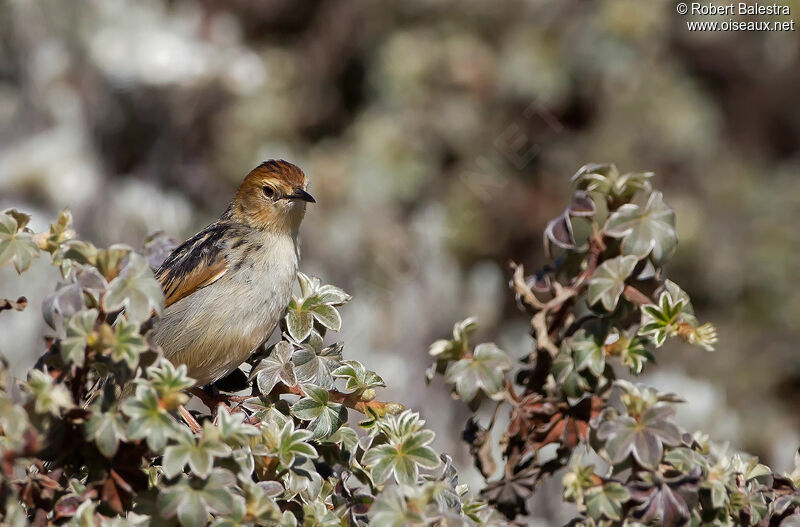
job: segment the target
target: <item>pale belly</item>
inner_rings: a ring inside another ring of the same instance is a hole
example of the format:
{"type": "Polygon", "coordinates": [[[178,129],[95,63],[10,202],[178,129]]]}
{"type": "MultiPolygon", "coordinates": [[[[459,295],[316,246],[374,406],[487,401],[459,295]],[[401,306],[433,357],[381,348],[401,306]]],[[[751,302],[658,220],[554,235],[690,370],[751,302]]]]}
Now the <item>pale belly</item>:
{"type": "Polygon", "coordinates": [[[242,267],[235,272],[228,272],[217,281],[168,307],[154,327],[154,338],[164,351],[166,357],[176,365],[185,364],[189,374],[199,386],[207,385],[225,376],[244,362],[272,333],[279,323],[289,302],[297,270],[297,258],[282,258],[283,264],[273,258],[242,267]]]}

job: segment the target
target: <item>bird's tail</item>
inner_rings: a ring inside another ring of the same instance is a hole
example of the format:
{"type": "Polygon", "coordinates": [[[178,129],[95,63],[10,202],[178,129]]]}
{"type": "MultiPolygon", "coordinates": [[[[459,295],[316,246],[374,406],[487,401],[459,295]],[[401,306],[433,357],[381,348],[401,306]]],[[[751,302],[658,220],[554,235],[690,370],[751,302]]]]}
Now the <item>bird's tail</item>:
{"type": "Polygon", "coordinates": [[[107,381],[108,377],[107,377],[97,379],[94,384],[88,391],[87,397],[82,406],[83,409],[87,409],[95,400],[102,392],[107,381]]]}

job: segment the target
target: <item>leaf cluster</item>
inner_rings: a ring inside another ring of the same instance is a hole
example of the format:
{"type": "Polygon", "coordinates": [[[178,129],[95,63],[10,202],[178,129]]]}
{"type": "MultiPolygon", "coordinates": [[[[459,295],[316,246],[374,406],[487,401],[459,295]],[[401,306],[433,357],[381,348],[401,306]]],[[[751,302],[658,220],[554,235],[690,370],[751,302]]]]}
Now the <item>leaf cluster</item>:
{"type": "Polygon", "coordinates": [[[561,473],[564,499],[576,503],[580,514],[571,525],[791,525],[800,515],[799,470],[779,477],[755,458],[710,441],[703,433],[688,434],[674,422],[674,405],[681,402],[680,397],[627,381],[618,376],[639,374],[654,361],[658,350],[672,337],[712,352],[718,336],[712,325],[699,323],[688,294],[667,277],[665,266],[677,248],[675,214],[652,184],[652,173],[622,173],[613,165],[589,165],[580,169],[572,179],[576,188],[570,204],[544,231],[545,251],[553,261],[529,277],[521,265],[515,265],[511,284],[521,309],[531,317],[532,350],[515,365],[492,344],[469,345],[476,326],[474,318],[456,324],[452,339],[435,342],[429,352],[436,360],[429,377],[442,374],[455,394],[477,412],[480,392],[499,402],[488,424],[470,418],[464,434],[478,467],[489,481],[482,496],[510,519],[520,521],[528,512],[529,500],[544,476],[561,473]],[[510,417],[499,446],[505,466],[498,480],[489,437],[503,411],[510,417]],[[583,461],[586,449],[592,453],[593,463],[583,461]]]}
{"type": "MultiPolygon", "coordinates": [[[[142,255],[122,244],[103,249],[75,238],[69,213],[64,211],[48,230],[38,234],[27,228],[29,217],[12,209],[0,214],[0,264],[10,264],[23,274],[43,251],[61,272],[61,280],[42,308],[52,332],[37,366],[21,384],[22,400],[13,399],[6,364],[0,367],[0,518],[2,525],[68,525],[297,526],[405,525],[411,517],[418,525],[503,525],[496,512],[475,498],[460,484],[450,461],[431,447],[434,435],[416,413],[377,399],[376,390],[386,385],[380,376],[357,361],[343,359],[343,344],[326,342],[329,332],[341,329],[340,309],[351,299],[344,291],[299,272],[299,295],[292,298],[281,326],[282,340],[257,352],[242,368],[206,391],[196,387],[185,366],[172,364],[149,339],[149,332],[165,301],[152,270],[168,242],[150,238],[142,255]],[[194,394],[209,406],[207,410],[191,412],[185,408],[194,394]]],[[[24,310],[23,299],[8,306],[24,310]]]]}

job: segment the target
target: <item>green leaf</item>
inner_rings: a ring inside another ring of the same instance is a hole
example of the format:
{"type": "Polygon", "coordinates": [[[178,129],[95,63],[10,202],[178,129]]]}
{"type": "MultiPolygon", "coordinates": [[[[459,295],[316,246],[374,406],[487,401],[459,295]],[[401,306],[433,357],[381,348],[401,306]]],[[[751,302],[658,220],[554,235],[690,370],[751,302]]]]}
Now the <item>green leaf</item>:
{"type": "Polygon", "coordinates": [[[96,526],[96,509],[99,504],[98,502],[90,500],[85,500],[79,506],[72,517],[70,522],[70,526],[83,527],[92,527],[96,526]]]}
{"type": "Polygon", "coordinates": [[[303,505],[303,527],[341,527],[342,523],[334,512],[329,510],[325,503],[318,500],[303,505]]]}
{"type": "Polygon", "coordinates": [[[584,166],[572,177],[572,181],[576,182],[577,188],[588,191],[599,192],[608,196],[610,202],[614,204],[621,201],[626,201],[634,196],[635,192],[642,191],[650,192],[651,186],[649,179],[653,176],[653,172],[620,174],[615,164],[600,164],[592,163],[584,166]]]}
{"type": "Polygon", "coordinates": [[[291,310],[287,314],[286,319],[288,332],[293,339],[298,342],[302,342],[310,335],[313,328],[313,322],[314,318],[311,312],[291,310]]]}
{"type": "Polygon", "coordinates": [[[598,430],[598,438],[605,441],[605,450],[612,464],[619,464],[631,454],[643,466],[654,471],[660,462],[663,454],[663,445],[674,446],[680,444],[680,431],[669,419],[675,414],[673,409],[665,405],[656,405],[645,410],[644,414],[637,419],[628,415],[624,415],[602,423],[598,430]]]}
{"type": "Polygon", "coordinates": [[[653,260],[657,263],[662,263],[671,256],[677,246],[677,234],[675,228],[675,215],[672,209],[664,203],[661,192],[653,192],[650,197],[644,209],[635,204],[626,204],[621,207],[610,216],[605,227],[605,232],[608,236],[622,238],[622,252],[626,255],[632,255],[640,259],[652,254],[653,260]]]}
{"type": "MultiPolygon", "coordinates": [[[[246,482],[242,485],[242,489],[245,500],[245,510],[248,516],[253,519],[257,525],[266,524],[271,525],[280,520],[281,512],[277,505],[267,491],[267,482],[263,482],[259,484],[251,482],[246,482]]],[[[279,490],[279,494],[283,490],[279,483],[273,482],[269,482],[274,484],[279,490]]]]}
{"type": "MultiPolygon", "coordinates": [[[[72,263],[92,266],[96,266],[97,255],[99,251],[94,245],[89,242],[81,240],[69,240],[63,244],[60,248],[54,255],[54,261],[61,262],[68,262],[72,263]]],[[[105,278],[107,276],[98,269],[105,278]]]]}
{"type": "Polygon", "coordinates": [[[64,384],[59,383],[55,383],[51,376],[40,370],[34,369],[29,372],[27,382],[23,384],[23,390],[34,397],[34,411],[38,414],[50,414],[54,416],[59,416],[62,410],[68,409],[74,406],[73,400],[71,394],[64,384]]]}
{"type": "Polygon", "coordinates": [[[120,414],[113,409],[105,412],[100,409],[100,407],[96,407],[93,411],[90,419],[85,423],[84,428],[87,439],[92,440],[97,444],[98,448],[103,455],[108,458],[112,458],[116,453],[119,446],[119,442],[126,440],[125,423],[121,418],[120,414]]]}
{"type": "Polygon", "coordinates": [[[700,325],[694,315],[694,311],[688,294],[672,281],[666,280],[660,289],[659,306],[664,313],[661,314],[661,320],[658,320],[657,308],[649,305],[647,310],[643,309],[643,325],[648,325],[643,331],[647,333],[654,333],[656,341],[663,343],[664,338],[678,334],[691,344],[699,346],[708,351],[714,351],[714,345],[717,340],[716,328],[710,323],[700,325]],[[668,298],[668,305],[681,303],[680,313],[666,313],[664,306],[664,298],[668,298]],[[671,315],[671,326],[667,318],[667,314],[671,315]],[[684,324],[681,332],[679,330],[680,324],[684,324]],[[657,322],[656,326],[651,324],[657,322]]]}
{"type": "Polygon", "coordinates": [[[292,358],[295,368],[297,380],[302,383],[314,383],[327,389],[332,389],[334,380],[331,372],[340,366],[342,358],[342,344],[335,344],[324,348],[322,338],[316,331],[312,331],[311,335],[306,343],[300,344],[301,349],[293,353],[292,358]]]}
{"type": "Polygon", "coordinates": [[[613,520],[621,520],[621,512],[623,503],[630,499],[630,494],[624,486],[615,482],[610,482],[587,491],[586,496],[586,507],[588,515],[592,518],[598,520],[603,517],[613,520]]]}
{"type": "Polygon", "coordinates": [[[245,414],[242,412],[231,413],[225,406],[219,406],[217,413],[216,423],[218,427],[221,440],[232,447],[240,447],[249,443],[250,438],[260,435],[259,429],[255,426],[244,422],[245,414]]]}
{"type": "Polygon", "coordinates": [[[160,284],[155,278],[152,271],[144,258],[136,253],[130,252],[127,257],[127,262],[118,276],[110,282],[108,290],[103,298],[104,311],[111,312],[124,308],[128,320],[139,323],[149,318],[153,311],[161,313],[164,303],[164,296],[160,284]]]}
{"type": "Polygon", "coordinates": [[[177,437],[181,429],[168,412],[160,404],[156,392],[151,386],[139,385],[136,391],[135,397],[128,398],[122,404],[122,411],[130,417],[127,427],[128,436],[133,440],[146,439],[149,448],[155,452],[161,452],[166,445],[168,439],[177,437]]]}
{"type": "Polygon", "coordinates": [[[572,352],[576,371],[582,371],[587,369],[597,377],[601,376],[605,368],[605,349],[603,345],[597,342],[595,338],[582,329],[572,337],[568,339],[567,345],[572,352]]]}
{"type": "Polygon", "coordinates": [[[684,310],[684,299],[674,299],[668,291],[663,291],[660,296],[658,305],[649,304],[641,307],[641,324],[638,334],[644,336],[648,336],[653,339],[656,347],[662,346],[668,337],[672,337],[678,333],[681,323],[685,322],[690,323],[694,320],[693,316],[686,314],[684,310]]]}
{"type": "Polygon", "coordinates": [[[234,507],[234,497],[231,491],[236,482],[234,476],[228,471],[216,468],[205,481],[193,485],[189,479],[185,477],[181,478],[175,485],[162,489],[158,501],[159,511],[166,519],[176,516],[183,527],[201,527],[207,525],[210,513],[229,514],[234,507]]]}
{"type": "Polygon", "coordinates": [[[288,419],[281,428],[276,422],[268,422],[262,426],[261,442],[257,446],[253,453],[260,452],[259,447],[263,447],[263,455],[275,455],[286,468],[292,466],[298,458],[315,458],[318,454],[314,447],[307,442],[313,436],[311,431],[303,429],[295,430],[293,419],[288,419]]]}
{"type": "Polygon", "coordinates": [[[39,249],[31,234],[22,230],[27,222],[28,216],[13,210],[6,210],[0,217],[0,266],[13,263],[18,275],[30,268],[33,258],[39,257],[39,249]]]}
{"type": "Polygon", "coordinates": [[[668,463],[682,473],[687,474],[698,467],[707,472],[709,468],[708,460],[701,454],[689,448],[683,447],[676,447],[669,450],[664,456],[664,462],[668,463]]]}
{"type": "Polygon", "coordinates": [[[631,372],[638,375],[642,372],[645,363],[654,360],[653,356],[647,345],[648,340],[637,335],[637,328],[621,333],[617,331],[611,333],[610,338],[607,342],[607,347],[611,350],[608,354],[615,355],[619,355],[624,365],[628,366],[631,372]]]}
{"type": "Polygon", "coordinates": [[[85,358],[85,353],[89,336],[93,333],[98,314],[97,309],[88,309],[80,312],[72,316],[67,326],[66,337],[61,343],[61,355],[65,362],[83,366],[85,358]]]}
{"type": "Polygon", "coordinates": [[[448,360],[456,360],[461,359],[468,350],[470,339],[478,329],[477,318],[471,317],[455,323],[453,330],[453,338],[449,340],[442,339],[435,342],[430,346],[429,354],[437,359],[448,360]]]}
{"type": "Polygon", "coordinates": [[[179,435],[178,445],[169,445],[164,451],[162,462],[162,468],[165,474],[168,478],[172,478],[183,472],[184,468],[188,461],[192,449],[194,445],[194,439],[190,433],[182,429],[179,435]]]}
{"type": "Polygon", "coordinates": [[[565,394],[570,398],[574,399],[581,396],[589,387],[587,380],[576,370],[574,360],[568,352],[563,351],[556,356],[553,362],[552,371],[554,378],[565,394]]]}
{"type": "Polygon", "coordinates": [[[320,280],[317,278],[312,278],[302,272],[298,272],[297,277],[301,290],[301,298],[307,298],[314,294],[315,291],[319,288],[320,284],[320,280]]]}
{"type": "Polygon", "coordinates": [[[631,274],[638,261],[635,256],[619,256],[602,263],[596,270],[589,283],[588,292],[588,301],[591,306],[600,301],[607,311],[614,311],[625,286],[625,281],[631,274]]]}
{"type": "Polygon", "coordinates": [[[493,343],[484,343],[476,347],[473,357],[462,359],[449,365],[445,374],[447,382],[454,383],[457,394],[466,402],[471,402],[478,390],[482,389],[489,396],[497,396],[504,388],[504,373],[512,368],[512,363],[508,356],[493,343]]]}
{"type": "Polygon", "coordinates": [[[163,358],[148,368],[146,372],[152,386],[162,398],[172,396],[195,385],[195,381],[187,375],[187,368],[184,363],[176,367],[172,362],[163,358]]]}
{"type": "Polygon", "coordinates": [[[365,454],[362,461],[364,465],[370,468],[373,479],[376,483],[380,484],[393,474],[399,484],[416,484],[420,467],[430,469],[438,467],[440,462],[434,450],[428,446],[433,440],[435,436],[433,432],[421,428],[425,421],[420,421],[418,415],[407,410],[398,416],[390,416],[379,423],[378,427],[385,435],[389,443],[371,447],[365,454]]]}
{"type": "Polygon", "coordinates": [[[376,423],[379,431],[388,437],[390,441],[397,443],[402,442],[417,432],[423,429],[425,421],[420,419],[418,413],[406,410],[397,415],[388,415],[376,423]]]}
{"type": "Polygon", "coordinates": [[[792,471],[788,473],[784,473],[783,477],[791,481],[795,488],[800,488],[800,451],[796,451],[794,457],[794,466],[792,471]]]}
{"type": "Polygon", "coordinates": [[[134,370],[138,363],[140,354],[146,352],[149,348],[143,337],[141,335],[137,324],[129,322],[124,319],[119,319],[113,327],[113,341],[108,350],[112,361],[116,363],[125,363],[129,369],[134,370]]]}
{"type": "Polygon", "coordinates": [[[285,511],[276,527],[297,527],[297,520],[294,514],[289,511],[285,511]]]}
{"type": "Polygon", "coordinates": [[[427,468],[435,468],[439,466],[440,461],[435,451],[427,445],[433,441],[435,437],[434,432],[427,430],[421,430],[408,438],[400,444],[401,450],[404,456],[408,458],[417,465],[427,468]]]}
{"type": "Polygon", "coordinates": [[[254,368],[251,374],[251,378],[255,376],[258,387],[262,394],[268,395],[273,389],[278,382],[282,382],[287,386],[295,386],[297,382],[294,364],[291,359],[294,349],[291,343],[284,341],[280,341],[274,346],[269,356],[261,360],[259,364],[254,368]]]}
{"type": "Polygon", "coordinates": [[[357,433],[354,429],[347,426],[341,426],[335,433],[328,437],[321,440],[327,443],[340,445],[338,446],[352,455],[354,455],[359,445],[359,437],[357,433]]]}
{"type": "Polygon", "coordinates": [[[325,304],[320,304],[313,307],[311,311],[316,320],[325,327],[334,331],[340,331],[342,322],[341,317],[337,309],[332,306],[325,304]]]}
{"type": "Polygon", "coordinates": [[[363,459],[364,465],[370,468],[375,483],[383,483],[392,473],[398,483],[406,485],[416,484],[419,476],[419,467],[428,468],[435,468],[440,464],[434,450],[426,445],[433,440],[433,432],[425,430],[415,434],[404,442],[379,445],[369,449],[363,459]]]}
{"type": "Polygon", "coordinates": [[[333,305],[342,305],[350,301],[352,297],[341,289],[332,285],[323,285],[317,290],[316,294],[321,302],[324,304],[333,305]]]}
{"type": "Polygon", "coordinates": [[[350,300],[350,296],[340,289],[329,285],[320,286],[320,280],[316,278],[311,278],[303,273],[298,273],[298,279],[301,290],[301,298],[293,297],[289,305],[286,320],[287,329],[292,339],[299,343],[303,342],[312,332],[314,319],[324,327],[338,332],[341,327],[341,317],[336,307],[342,305],[350,300]]]}
{"type": "Polygon", "coordinates": [[[165,448],[163,459],[163,468],[166,475],[171,478],[183,472],[184,467],[188,464],[193,474],[203,478],[207,477],[213,467],[215,458],[226,457],[232,453],[230,447],[221,441],[215,428],[206,421],[201,435],[196,440],[185,428],[178,436],[178,443],[165,448]]]}
{"type": "Polygon", "coordinates": [[[322,487],[327,487],[314,462],[308,458],[304,458],[290,467],[289,471],[285,475],[282,481],[282,484],[285,490],[285,496],[291,496],[298,495],[305,501],[311,501],[319,498],[325,489],[322,487]]]}
{"type": "Polygon", "coordinates": [[[675,283],[667,278],[662,285],[662,291],[668,292],[673,301],[682,301],[682,312],[688,315],[694,315],[694,312],[689,295],[675,283]]]}
{"type": "Polygon", "coordinates": [[[710,489],[712,508],[719,509],[725,507],[728,502],[728,490],[724,481],[716,480],[708,481],[701,487],[710,489]]]}
{"type": "Polygon", "coordinates": [[[42,239],[39,244],[41,248],[53,254],[57,252],[63,244],[71,239],[75,237],[75,232],[71,229],[72,221],[72,217],[71,213],[67,208],[60,211],[56,223],[50,224],[48,232],[44,234],[42,239]]]}
{"type": "Polygon", "coordinates": [[[334,377],[346,379],[345,391],[350,393],[358,391],[363,391],[371,388],[380,387],[386,387],[382,378],[374,372],[366,369],[359,361],[347,361],[331,373],[334,377]]]}
{"type": "Polygon", "coordinates": [[[403,527],[421,525],[426,525],[427,520],[420,510],[409,508],[405,498],[402,493],[402,489],[397,487],[392,487],[387,489],[379,495],[374,504],[370,509],[370,516],[371,524],[378,526],[393,527],[403,527]]]}
{"type": "Polygon", "coordinates": [[[745,454],[736,454],[731,458],[733,471],[743,476],[746,482],[755,479],[763,478],[772,476],[772,470],[767,466],[759,463],[757,457],[744,455],[745,454]]]}
{"type": "Polygon", "coordinates": [[[306,396],[298,401],[292,408],[292,413],[301,420],[311,421],[309,427],[313,432],[313,437],[318,438],[330,436],[347,420],[347,410],[342,404],[331,402],[329,398],[329,391],[318,386],[308,384],[301,387],[306,396]]]}

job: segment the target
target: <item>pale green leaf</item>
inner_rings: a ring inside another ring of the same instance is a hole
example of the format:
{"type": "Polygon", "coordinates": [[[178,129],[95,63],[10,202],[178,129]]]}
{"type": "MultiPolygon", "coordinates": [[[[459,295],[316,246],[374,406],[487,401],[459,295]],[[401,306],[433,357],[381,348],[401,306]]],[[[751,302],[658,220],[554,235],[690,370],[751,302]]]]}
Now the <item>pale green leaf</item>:
{"type": "Polygon", "coordinates": [[[644,209],[634,204],[624,204],[609,217],[604,230],[608,236],[622,238],[622,252],[626,255],[632,255],[641,259],[652,253],[653,260],[657,263],[662,263],[672,255],[677,244],[677,234],[675,228],[675,213],[663,200],[661,192],[652,192],[644,209]]]}
{"type": "Polygon", "coordinates": [[[302,342],[310,335],[313,328],[313,322],[314,318],[312,313],[304,311],[296,311],[290,310],[287,314],[286,319],[288,332],[293,339],[298,342],[302,342]]]}
{"type": "Polygon", "coordinates": [[[625,281],[631,274],[638,260],[635,256],[619,256],[602,263],[596,270],[590,281],[588,291],[588,301],[590,305],[600,302],[607,311],[614,311],[625,286],[625,281]]]}
{"type": "Polygon", "coordinates": [[[512,368],[512,363],[508,356],[493,343],[485,343],[477,346],[472,357],[462,359],[449,365],[445,374],[446,382],[454,383],[457,394],[466,402],[470,402],[475,396],[480,388],[489,396],[496,396],[504,387],[504,373],[512,368]]]}
{"type": "Polygon", "coordinates": [[[18,274],[20,274],[29,268],[33,259],[39,256],[39,249],[31,234],[22,230],[27,222],[23,217],[28,216],[12,211],[5,211],[0,217],[0,267],[12,262],[18,274]],[[21,221],[22,225],[17,224],[21,221]]]}
{"type": "Polygon", "coordinates": [[[144,258],[136,253],[130,252],[127,257],[127,262],[118,276],[110,282],[108,290],[103,299],[104,309],[109,312],[124,308],[127,319],[133,322],[142,322],[151,316],[152,312],[160,313],[164,304],[164,296],[160,284],[155,278],[152,271],[144,258]]]}
{"type": "Polygon", "coordinates": [[[72,317],[67,325],[66,337],[61,343],[61,355],[65,362],[82,366],[84,363],[87,340],[94,330],[94,326],[99,312],[95,309],[90,309],[79,312],[72,317]]]}

